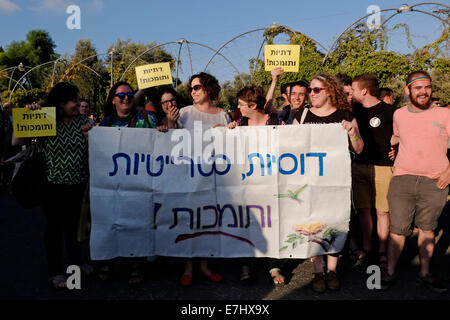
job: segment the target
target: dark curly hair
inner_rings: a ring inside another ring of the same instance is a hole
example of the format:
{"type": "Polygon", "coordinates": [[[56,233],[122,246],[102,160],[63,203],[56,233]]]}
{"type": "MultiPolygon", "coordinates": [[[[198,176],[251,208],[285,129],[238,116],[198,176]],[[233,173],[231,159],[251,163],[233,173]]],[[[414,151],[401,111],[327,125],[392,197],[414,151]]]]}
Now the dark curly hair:
{"type": "Polygon", "coordinates": [[[242,100],[249,104],[251,103],[255,103],[256,105],[256,109],[262,111],[264,110],[264,107],[266,103],[266,100],[264,90],[261,86],[255,85],[248,85],[241,89],[237,94],[237,98],[242,100]]]}
{"type": "Polygon", "coordinates": [[[63,115],[63,110],[62,105],[63,105],[70,101],[79,101],[79,89],[75,85],[70,82],[60,82],[55,85],[48,94],[47,98],[43,104],[44,107],[56,107],[56,121],[58,124],[62,121],[63,115]]]}
{"type": "Polygon", "coordinates": [[[205,89],[208,94],[208,97],[212,100],[210,101],[215,101],[218,99],[221,88],[217,79],[213,76],[207,73],[201,72],[192,76],[191,77],[189,81],[189,87],[190,89],[190,85],[195,78],[199,78],[200,82],[205,89]]]}

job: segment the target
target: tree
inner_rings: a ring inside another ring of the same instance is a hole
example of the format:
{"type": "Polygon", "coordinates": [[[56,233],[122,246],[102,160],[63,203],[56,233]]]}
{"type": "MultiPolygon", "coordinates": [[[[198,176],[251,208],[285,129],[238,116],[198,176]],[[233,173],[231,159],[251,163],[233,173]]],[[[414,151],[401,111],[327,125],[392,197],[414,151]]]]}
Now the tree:
{"type": "Polygon", "coordinates": [[[235,76],[234,81],[225,81],[221,86],[220,100],[220,104],[225,110],[229,110],[234,111],[237,106],[237,94],[240,89],[247,85],[251,84],[251,76],[247,74],[239,74],[235,76]]]}
{"type": "Polygon", "coordinates": [[[91,111],[95,117],[99,117],[102,112],[102,106],[106,99],[106,94],[109,88],[109,82],[108,73],[103,63],[103,61],[98,58],[97,52],[90,39],[80,39],[76,45],[75,52],[71,59],[69,66],[66,69],[64,74],[67,75],[63,80],[69,79],[80,89],[80,98],[88,99],[91,105],[91,111]]]}
{"type": "MultiPolygon", "coordinates": [[[[33,30],[27,33],[26,41],[14,41],[9,44],[4,52],[0,52],[0,70],[8,68],[12,68],[17,66],[21,63],[26,66],[32,67],[57,59],[58,55],[54,51],[55,45],[48,32],[41,30],[33,30]]],[[[42,88],[42,81],[50,70],[51,66],[41,68],[37,69],[26,77],[27,82],[22,84],[28,88],[42,88]]],[[[6,90],[10,80],[6,77],[1,77],[0,82],[0,89],[6,90]]],[[[13,80],[18,81],[23,75],[25,73],[17,69],[14,70],[13,80]]]]}
{"type": "Polygon", "coordinates": [[[146,64],[162,62],[169,62],[173,70],[176,60],[172,55],[160,47],[152,49],[150,49],[156,46],[156,43],[145,44],[132,42],[129,39],[125,41],[118,39],[116,43],[111,46],[107,51],[112,53],[115,52],[113,55],[109,55],[106,60],[107,70],[109,74],[111,71],[111,60],[113,63],[113,83],[116,82],[123,76],[122,80],[131,84],[133,88],[137,88],[137,84],[135,71],[135,67],[146,64]],[[127,67],[139,56],[140,56],[130,68],[123,74],[127,67]]]}

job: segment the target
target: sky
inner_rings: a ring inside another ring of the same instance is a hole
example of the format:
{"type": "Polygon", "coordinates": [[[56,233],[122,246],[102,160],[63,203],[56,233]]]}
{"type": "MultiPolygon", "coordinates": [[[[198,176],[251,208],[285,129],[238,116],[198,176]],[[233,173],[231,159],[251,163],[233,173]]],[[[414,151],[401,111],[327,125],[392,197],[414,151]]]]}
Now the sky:
{"type": "MultiPolygon", "coordinates": [[[[23,41],[30,30],[42,29],[48,32],[56,45],[56,51],[60,54],[73,54],[78,39],[91,39],[99,54],[107,52],[109,47],[119,39],[143,43],[169,43],[163,47],[177,57],[180,46],[176,43],[171,43],[184,38],[191,43],[189,49],[184,45],[181,52],[182,65],[179,77],[184,80],[192,73],[203,71],[214,51],[233,38],[249,31],[266,28],[275,22],[308,35],[328,49],[334,41],[351,23],[367,14],[367,8],[372,5],[377,5],[381,10],[395,8],[405,4],[405,0],[343,0],[339,1],[325,0],[318,1],[288,0],[275,1],[261,0],[231,0],[225,1],[207,0],[173,1],[151,0],[147,1],[131,0],[80,0],[76,1],[58,0],[0,0],[0,46],[5,48],[13,41],[23,41]],[[66,23],[72,14],[65,12],[70,5],[77,5],[80,9],[80,29],[69,29],[66,23]]],[[[232,79],[238,71],[248,73],[248,59],[257,56],[262,42],[263,30],[248,33],[227,45],[221,52],[226,59],[218,55],[208,66],[207,71],[215,75],[222,81],[232,79]]],[[[398,23],[407,23],[411,29],[413,44],[418,47],[435,40],[442,33],[442,24],[435,18],[415,12],[396,15],[386,26],[391,27],[398,23]]],[[[408,47],[405,34],[400,28],[390,32],[390,49],[402,53],[412,52],[414,48],[408,47]]],[[[416,8],[430,12],[436,6],[424,5],[416,8]]],[[[277,37],[275,43],[284,44],[287,38],[277,37]]],[[[394,10],[380,13],[385,18],[393,14],[394,10]]],[[[421,3],[417,1],[407,3],[411,5],[421,3]]],[[[449,4],[448,0],[442,2],[449,4]]]]}

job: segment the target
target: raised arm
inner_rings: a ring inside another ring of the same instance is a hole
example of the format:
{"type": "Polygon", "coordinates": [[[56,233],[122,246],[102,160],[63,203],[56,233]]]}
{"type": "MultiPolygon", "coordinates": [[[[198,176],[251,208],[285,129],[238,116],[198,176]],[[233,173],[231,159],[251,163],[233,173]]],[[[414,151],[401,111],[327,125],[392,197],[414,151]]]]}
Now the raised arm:
{"type": "Polygon", "coordinates": [[[271,72],[272,80],[271,85],[266,95],[266,103],[264,107],[265,111],[271,113],[273,113],[278,115],[283,111],[276,109],[273,105],[273,99],[275,91],[279,76],[283,74],[284,73],[283,68],[279,67],[274,69],[271,72]]]}

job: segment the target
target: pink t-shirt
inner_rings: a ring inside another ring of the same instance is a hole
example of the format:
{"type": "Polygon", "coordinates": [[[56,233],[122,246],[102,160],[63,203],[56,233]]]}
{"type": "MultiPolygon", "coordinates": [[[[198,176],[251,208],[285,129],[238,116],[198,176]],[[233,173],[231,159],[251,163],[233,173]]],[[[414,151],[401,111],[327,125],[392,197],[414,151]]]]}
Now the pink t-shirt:
{"type": "Polygon", "coordinates": [[[435,179],[448,168],[449,162],[447,156],[447,145],[450,134],[450,110],[446,108],[438,107],[431,108],[421,112],[412,112],[406,106],[397,110],[394,114],[393,129],[394,135],[399,136],[400,140],[399,150],[394,165],[394,176],[401,175],[415,175],[424,176],[435,179]]]}

